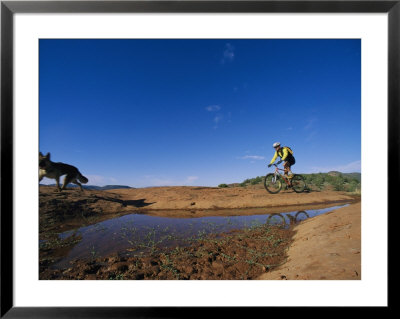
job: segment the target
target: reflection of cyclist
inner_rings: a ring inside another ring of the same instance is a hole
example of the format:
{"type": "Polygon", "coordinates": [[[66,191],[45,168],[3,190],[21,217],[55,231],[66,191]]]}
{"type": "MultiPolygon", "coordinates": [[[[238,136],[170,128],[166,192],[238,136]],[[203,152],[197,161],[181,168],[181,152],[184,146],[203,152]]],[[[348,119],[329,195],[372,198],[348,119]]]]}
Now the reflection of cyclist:
{"type": "Polygon", "coordinates": [[[281,147],[280,142],[275,142],[277,143],[272,144],[276,151],[269,165],[267,166],[269,167],[273,164],[278,156],[282,159],[276,164],[280,164],[283,160],[284,162],[284,175],[288,177],[292,177],[291,166],[295,164],[295,159],[293,155],[293,151],[288,147],[284,146],[285,147],[281,147]],[[290,171],[291,176],[287,175],[290,171]]]}

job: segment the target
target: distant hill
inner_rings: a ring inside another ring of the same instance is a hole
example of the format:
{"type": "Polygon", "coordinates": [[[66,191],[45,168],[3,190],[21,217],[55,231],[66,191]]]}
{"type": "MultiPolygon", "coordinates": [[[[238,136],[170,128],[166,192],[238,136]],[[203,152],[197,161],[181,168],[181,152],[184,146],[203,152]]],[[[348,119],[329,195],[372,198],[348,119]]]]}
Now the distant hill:
{"type": "Polygon", "coordinates": [[[341,176],[345,178],[354,179],[358,179],[356,180],[361,181],[361,173],[343,173],[336,171],[331,171],[327,173],[330,176],[341,176]]]}
{"type": "MultiPolygon", "coordinates": [[[[87,185],[83,185],[81,186],[85,189],[92,190],[102,190],[121,189],[128,189],[133,188],[128,186],[122,185],[107,185],[103,186],[87,185]]],[[[74,184],[68,184],[67,188],[77,188],[78,186],[74,184]]],[[[39,184],[42,186],[56,186],[56,184],[48,184],[50,185],[39,184]]]]}
{"type": "Polygon", "coordinates": [[[361,181],[361,173],[343,173],[343,176],[349,178],[357,179],[360,183],[361,181]]]}

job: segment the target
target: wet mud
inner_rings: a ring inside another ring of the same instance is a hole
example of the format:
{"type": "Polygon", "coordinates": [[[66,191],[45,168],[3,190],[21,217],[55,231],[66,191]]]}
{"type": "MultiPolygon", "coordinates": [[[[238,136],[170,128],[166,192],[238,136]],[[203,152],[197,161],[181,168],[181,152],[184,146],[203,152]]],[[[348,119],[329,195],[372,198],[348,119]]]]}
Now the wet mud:
{"type": "Polygon", "coordinates": [[[90,260],[75,260],[70,267],[63,269],[50,269],[43,254],[40,264],[40,279],[88,280],[92,279],[103,280],[130,280],[146,279],[187,280],[254,279],[280,265],[285,262],[287,249],[292,241],[293,231],[279,226],[262,225],[254,228],[217,235],[211,235],[194,243],[188,247],[178,247],[146,253],[142,256],[128,257],[115,255],[103,258],[94,258],[90,260]]]}

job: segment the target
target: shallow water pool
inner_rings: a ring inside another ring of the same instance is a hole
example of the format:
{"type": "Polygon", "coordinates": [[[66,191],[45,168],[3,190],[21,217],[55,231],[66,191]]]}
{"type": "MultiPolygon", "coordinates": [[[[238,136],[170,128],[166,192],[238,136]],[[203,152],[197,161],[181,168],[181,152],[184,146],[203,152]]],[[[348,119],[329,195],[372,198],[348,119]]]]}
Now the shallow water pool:
{"type": "Polygon", "coordinates": [[[210,234],[218,234],[237,229],[242,229],[254,227],[264,224],[289,226],[311,217],[326,213],[348,205],[348,204],[336,206],[332,206],[322,209],[291,211],[279,213],[221,217],[219,216],[190,218],[181,218],[159,217],[140,214],[131,214],[101,222],[96,224],[59,234],[59,240],[67,240],[71,238],[80,238],[53,267],[58,268],[68,267],[71,260],[95,258],[117,253],[121,255],[139,255],[154,252],[164,248],[188,245],[192,242],[204,238],[210,234]]]}

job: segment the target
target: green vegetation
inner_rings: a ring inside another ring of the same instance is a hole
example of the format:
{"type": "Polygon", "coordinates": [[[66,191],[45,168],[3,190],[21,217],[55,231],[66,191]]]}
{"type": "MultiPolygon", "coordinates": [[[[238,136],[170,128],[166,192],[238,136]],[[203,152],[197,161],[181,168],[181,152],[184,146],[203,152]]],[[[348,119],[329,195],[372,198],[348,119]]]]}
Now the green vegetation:
{"type": "Polygon", "coordinates": [[[303,174],[306,180],[306,183],[309,188],[317,190],[323,190],[327,188],[330,188],[336,191],[345,191],[355,193],[361,193],[361,174],[353,173],[348,174],[344,173],[336,172],[328,172],[330,173],[307,174],[303,174]]]}
{"type": "Polygon", "coordinates": [[[251,179],[247,179],[241,183],[241,187],[243,183],[243,187],[244,186],[248,184],[252,185],[256,185],[261,183],[263,182],[263,178],[262,176],[258,176],[256,177],[251,179]]]}
{"type": "MultiPolygon", "coordinates": [[[[330,189],[337,191],[345,191],[358,194],[361,194],[361,173],[342,173],[333,171],[326,173],[300,174],[305,178],[307,189],[311,190],[320,191],[330,189]]],[[[244,181],[238,184],[234,184],[230,185],[222,184],[218,187],[231,187],[237,185],[244,187],[252,185],[263,185],[264,176],[257,176],[257,177],[244,180],[244,181]],[[225,185],[227,186],[220,186],[225,185]]]]}

